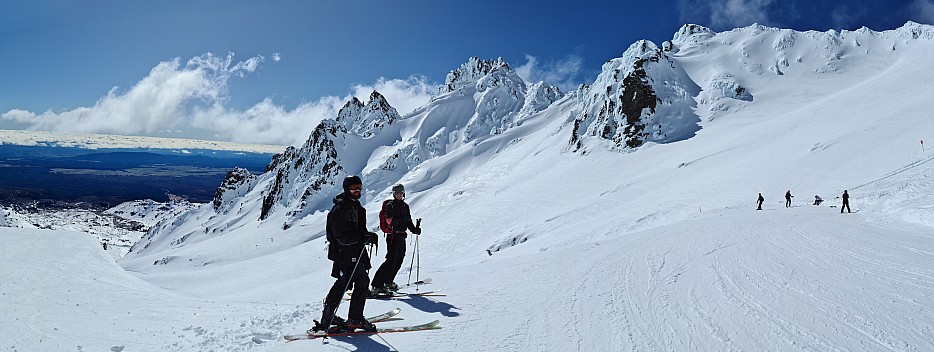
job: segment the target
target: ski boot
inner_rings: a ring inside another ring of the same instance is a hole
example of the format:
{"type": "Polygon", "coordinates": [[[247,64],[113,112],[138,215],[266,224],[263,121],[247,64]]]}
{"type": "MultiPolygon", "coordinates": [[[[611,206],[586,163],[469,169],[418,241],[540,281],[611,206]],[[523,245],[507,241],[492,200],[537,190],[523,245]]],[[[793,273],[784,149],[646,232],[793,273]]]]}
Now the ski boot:
{"type": "Polygon", "coordinates": [[[369,295],[371,297],[381,297],[390,296],[394,293],[391,290],[384,286],[382,287],[377,287],[375,286],[370,290],[369,295]]]}
{"type": "Polygon", "coordinates": [[[329,333],[336,333],[348,331],[347,325],[345,320],[338,316],[334,316],[331,320],[330,326],[324,326],[324,323],[314,320],[315,325],[307,331],[309,334],[316,333],[324,332],[329,333]]]}
{"type": "Polygon", "coordinates": [[[350,331],[355,331],[360,330],[369,332],[373,332],[377,331],[376,326],[363,318],[351,318],[346,321],[346,328],[350,331]]]}

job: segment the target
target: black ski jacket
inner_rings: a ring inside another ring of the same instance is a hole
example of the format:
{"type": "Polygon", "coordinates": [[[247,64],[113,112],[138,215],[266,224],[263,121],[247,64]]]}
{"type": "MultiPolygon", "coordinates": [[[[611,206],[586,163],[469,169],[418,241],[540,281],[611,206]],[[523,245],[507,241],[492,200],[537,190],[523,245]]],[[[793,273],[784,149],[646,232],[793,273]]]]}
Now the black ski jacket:
{"type": "Polygon", "coordinates": [[[386,218],[391,220],[390,225],[394,235],[399,236],[406,237],[406,229],[416,234],[421,232],[419,228],[416,228],[411,216],[409,206],[402,200],[393,199],[385,204],[385,212],[386,218]]]}
{"type": "Polygon", "coordinates": [[[334,197],[333,206],[327,217],[326,235],[329,242],[328,259],[334,261],[335,265],[353,266],[357,265],[356,261],[360,257],[362,267],[358,267],[358,270],[366,270],[370,268],[370,259],[364,249],[372,234],[366,228],[366,212],[358,200],[353,199],[346,193],[342,193],[334,197]]]}

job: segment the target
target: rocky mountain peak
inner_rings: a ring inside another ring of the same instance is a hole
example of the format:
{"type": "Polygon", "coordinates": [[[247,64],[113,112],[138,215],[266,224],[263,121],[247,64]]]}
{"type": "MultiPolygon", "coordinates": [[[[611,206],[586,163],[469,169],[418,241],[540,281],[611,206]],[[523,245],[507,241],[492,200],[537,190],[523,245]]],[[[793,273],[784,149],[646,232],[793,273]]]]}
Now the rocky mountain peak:
{"type": "Polygon", "coordinates": [[[217,189],[212,203],[214,207],[215,211],[221,211],[234,200],[248,193],[252,188],[257,178],[246,169],[239,167],[235,167],[226,174],[225,178],[217,189]]]}
{"type": "Polygon", "coordinates": [[[685,24],[676,32],[671,41],[674,44],[678,46],[693,44],[713,37],[717,33],[706,27],[695,24],[685,24]]]}
{"type": "Polygon", "coordinates": [[[650,41],[640,40],[629,47],[622,56],[606,63],[594,83],[581,98],[581,106],[572,131],[570,146],[573,151],[583,149],[586,139],[594,138],[612,141],[614,147],[620,149],[636,148],[647,142],[666,142],[687,138],[697,131],[699,119],[691,110],[696,104],[693,97],[700,90],[683,69],[663,51],[650,41]]]}
{"type": "Polygon", "coordinates": [[[351,98],[339,111],[336,121],[344,125],[345,128],[352,133],[363,138],[369,138],[376,134],[386,126],[391,124],[401,118],[397,110],[390,105],[383,95],[376,91],[374,91],[370,94],[369,101],[365,104],[355,97],[351,98]]]}
{"type": "Polygon", "coordinates": [[[482,78],[498,71],[503,74],[514,71],[502,57],[495,60],[483,60],[476,57],[470,57],[467,63],[463,64],[460,68],[450,71],[446,77],[445,84],[441,87],[440,92],[442,94],[455,91],[466,86],[472,85],[477,82],[482,78]]]}

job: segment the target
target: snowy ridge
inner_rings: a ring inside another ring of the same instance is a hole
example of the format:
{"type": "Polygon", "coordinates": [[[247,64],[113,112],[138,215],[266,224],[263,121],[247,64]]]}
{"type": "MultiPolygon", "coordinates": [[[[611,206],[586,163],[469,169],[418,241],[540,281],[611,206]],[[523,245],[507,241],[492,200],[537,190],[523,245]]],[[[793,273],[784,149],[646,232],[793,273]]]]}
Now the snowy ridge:
{"type": "MultiPolygon", "coordinates": [[[[315,180],[322,180],[321,200],[334,195],[344,174],[363,174],[369,223],[375,230],[378,208],[392,183],[404,182],[413,216],[423,218],[419,247],[422,278],[430,276],[449,296],[393,302],[367,302],[367,315],[402,305],[406,321],[441,321],[443,330],[373,339],[333,340],[322,350],[525,350],[747,350],[751,351],[850,350],[932,351],[934,272],[934,195],[933,102],[925,92],[934,72],[932,27],[910,23],[894,31],[801,32],[753,26],[717,34],[698,26],[685,28],[660,47],[642,41],[608,63],[593,83],[563,97],[518,84],[502,65],[473,63],[453,81],[456,89],[439,94],[428,104],[361,139],[350,120],[331,120],[314,131],[304,147],[285,150],[253,184],[233,182],[219,212],[209,204],[164,221],[119,262],[124,269],[103,262],[106,257],[64,257],[64,267],[21,265],[0,272],[1,291],[19,300],[60,302],[38,313],[0,299],[0,309],[12,316],[16,350],[106,349],[120,346],[98,338],[103,332],[116,336],[127,349],[307,350],[310,345],[285,344],[279,336],[304,331],[321,311],[321,300],[333,281],[323,236],[325,208],[314,205],[318,192],[302,197],[315,180]],[[636,93],[656,96],[630,107],[647,134],[626,135],[629,115],[602,108],[636,93]],[[74,318],[57,325],[43,315],[118,317],[131,331],[80,324],[74,318]],[[66,292],[72,287],[96,287],[103,281],[134,291],[95,290],[102,297],[66,292]],[[52,282],[13,279],[24,277],[67,276],[67,289],[41,290],[52,282]],[[854,213],[841,214],[839,195],[848,189],[854,213]],[[66,270],[82,261],[93,268],[91,277],[66,270]],[[792,208],[785,208],[782,196],[787,189],[795,195],[792,208]],[[762,211],[753,210],[759,192],[766,198],[762,211]],[[277,192],[263,221],[264,199],[277,192]],[[582,149],[567,148],[575,131],[582,149]],[[483,127],[466,140],[470,123],[483,127]],[[528,115],[521,113],[530,100],[537,103],[528,115]],[[809,205],[816,194],[826,201],[820,206],[809,205]],[[322,178],[325,164],[337,172],[322,178]],[[14,323],[40,317],[34,325],[14,323]],[[523,326],[504,334],[502,326],[523,326]],[[555,291],[554,282],[569,283],[555,291]]],[[[0,229],[0,257],[24,261],[25,246],[76,246],[88,252],[95,248],[76,235],[60,242],[11,229],[0,229]]],[[[405,267],[396,279],[401,285],[409,273],[405,267]]],[[[362,112],[354,102],[347,118],[362,112]]],[[[383,250],[373,256],[375,266],[382,262],[383,250]]]]}
{"type": "Polygon", "coordinates": [[[664,143],[678,141],[691,137],[698,129],[699,118],[692,110],[696,104],[693,98],[699,92],[699,88],[679,65],[653,43],[645,40],[632,44],[621,57],[607,62],[595,81],[584,94],[582,105],[574,123],[570,143],[572,150],[579,150],[585,147],[585,141],[589,136],[611,141],[616,148],[636,148],[648,142],[664,143]]]}
{"type": "MultiPolygon", "coordinates": [[[[472,59],[453,74],[449,83],[459,89],[434,98],[430,104],[403,118],[378,92],[373,92],[366,104],[354,97],[344,105],[335,119],[322,121],[301,148],[288,147],[283,153],[275,155],[263,174],[255,177],[242,170],[232,170],[216,193],[213,210],[203,209],[185,216],[186,221],[200,221],[196,224],[188,224],[180,219],[156,226],[139,249],[150,248],[151,241],[171,242],[176,247],[221,235],[228,229],[244,226],[249,222],[268,221],[279,223],[282,230],[306,224],[308,215],[330,208],[332,196],[340,192],[340,182],[346,175],[357,174],[363,176],[367,197],[375,197],[426,160],[441,156],[470,142],[481,140],[521,124],[524,119],[546,108],[562,96],[560,90],[544,82],[539,82],[529,88],[504,61],[486,61],[472,59]],[[160,239],[160,233],[171,234],[172,240],[160,239]],[[202,230],[181,230],[190,225],[202,230]],[[238,209],[233,215],[223,216],[232,209],[238,209]]],[[[169,248],[164,245],[152,248],[169,248]]]]}
{"type": "MultiPolygon", "coordinates": [[[[809,129],[802,135],[816,141],[808,145],[809,155],[800,155],[807,168],[828,163],[837,155],[822,152],[839,141],[855,138],[856,129],[834,129],[836,119],[812,120],[811,115],[835,104],[828,98],[846,87],[850,98],[857,99],[864,92],[846,82],[876,80],[895,82],[900,78],[876,75],[880,68],[917,56],[912,50],[882,50],[887,39],[907,30],[880,32],[798,32],[755,25],[719,34],[697,25],[685,25],[663,49],[646,40],[632,44],[622,57],[608,61],[594,83],[575,92],[572,99],[562,99],[557,90],[543,82],[527,87],[503,60],[486,61],[473,58],[449,75],[447,90],[408,116],[399,117],[384,98],[374,91],[368,104],[352,98],[334,120],[323,121],[302,148],[290,148],[275,157],[265,173],[252,182],[222,186],[224,209],[200,209],[152,230],[147,241],[163,243],[147,251],[153,255],[168,248],[179,248],[243,228],[277,227],[272,234],[294,227],[317,229],[296,239],[266,247],[256,255],[266,255],[288,244],[320,238],[322,217],[345,174],[363,175],[366,201],[378,201],[388,196],[387,187],[403,181],[413,193],[436,189],[442,184],[499,166],[497,154],[517,148],[531,155],[549,155],[563,162],[569,159],[564,150],[550,151],[550,146],[572,144],[570,150],[634,150],[653,145],[706,143],[693,137],[704,128],[728,142],[713,143],[721,150],[703,155],[685,152],[675,165],[680,169],[732,150],[742,151],[756,131],[732,127],[740,121],[713,124],[718,117],[764,120],[759,128],[770,129],[787,124],[809,129]],[[813,106],[778,115],[769,107],[776,105],[813,106]],[[805,86],[805,92],[780,88],[805,86]],[[765,70],[766,62],[781,71],[765,70]]],[[[686,216],[690,211],[673,207],[660,198],[649,203],[660,208],[650,213],[618,219],[626,231],[640,230],[686,216]]],[[[500,250],[553,231],[549,230],[530,235],[520,234],[497,239],[486,248],[500,250]]],[[[923,49],[930,26],[905,25],[913,34],[909,43],[923,49]]],[[[663,158],[663,150],[641,152],[636,160],[663,158]]],[[[636,181],[655,173],[640,172],[628,177],[635,182],[658,186],[655,182],[636,181]]],[[[758,148],[747,149],[738,160],[766,151],[758,148]]],[[[903,111],[915,110],[914,104],[898,107],[903,111]]],[[[456,200],[471,192],[454,191],[456,200]]],[[[898,167],[894,158],[885,167],[898,167]]],[[[639,161],[628,161],[626,165],[637,167],[639,161]]],[[[178,255],[166,253],[156,259],[178,255]]],[[[192,261],[196,266],[210,261],[192,261]]],[[[530,171],[543,167],[531,164],[530,171]]],[[[148,242],[139,248],[152,248],[148,242]]],[[[879,157],[878,151],[866,156],[879,157]]]]}

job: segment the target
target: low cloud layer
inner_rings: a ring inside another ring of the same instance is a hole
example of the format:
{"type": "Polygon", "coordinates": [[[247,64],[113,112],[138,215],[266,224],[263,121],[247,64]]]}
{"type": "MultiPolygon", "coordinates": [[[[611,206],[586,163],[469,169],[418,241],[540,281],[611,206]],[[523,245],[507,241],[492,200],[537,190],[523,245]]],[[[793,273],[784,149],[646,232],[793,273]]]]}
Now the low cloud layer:
{"type": "MultiPolygon", "coordinates": [[[[178,58],[162,62],[152,69],[147,76],[125,91],[115,87],[90,107],[81,107],[67,111],[38,113],[16,109],[0,114],[0,118],[28,125],[29,129],[76,133],[97,133],[127,135],[172,136],[191,138],[205,138],[242,143],[286,145],[298,145],[305,141],[315,125],[325,118],[333,118],[351,95],[343,97],[329,96],[290,109],[276,104],[268,98],[243,111],[229,108],[227,86],[232,77],[243,77],[257,70],[266,59],[260,55],[235,63],[233,53],[223,57],[208,53],[183,62],[178,58]]],[[[352,95],[365,100],[374,89],[378,91],[403,115],[428,102],[437,85],[431,84],[423,76],[404,80],[382,78],[371,84],[362,84],[351,87],[352,95]]],[[[277,52],[271,57],[274,63],[282,59],[277,52]]]]}

